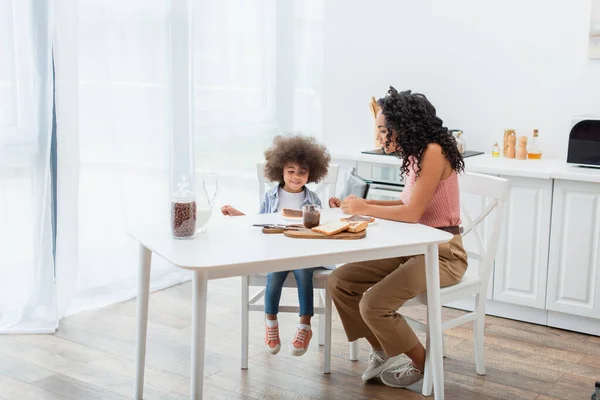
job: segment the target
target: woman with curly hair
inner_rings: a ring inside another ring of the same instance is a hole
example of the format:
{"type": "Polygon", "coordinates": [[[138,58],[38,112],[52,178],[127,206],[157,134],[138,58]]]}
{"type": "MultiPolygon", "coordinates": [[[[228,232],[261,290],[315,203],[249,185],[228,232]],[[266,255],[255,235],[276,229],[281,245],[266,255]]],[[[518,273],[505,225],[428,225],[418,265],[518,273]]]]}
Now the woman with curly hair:
{"type": "MultiPolygon", "coordinates": [[[[434,107],[424,95],[408,91],[400,92],[391,87],[386,95],[378,101],[381,108],[376,120],[379,131],[379,140],[386,153],[394,153],[401,161],[401,172],[405,177],[405,187],[399,201],[384,201],[366,200],[350,196],[342,202],[341,208],[346,214],[367,215],[379,218],[410,223],[420,223],[453,233],[455,237],[448,243],[439,245],[440,287],[456,284],[461,279],[467,268],[467,257],[461,239],[458,175],[465,167],[454,138],[437,115],[434,107]]],[[[365,337],[373,349],[368,366],[361,378],[366,381],[379,376],[386,385],[394,387],[407,387],[423,379],[426,351],[403,317],[396,312],[406,301],[426,291],[426,277],[424,255],[346,264],[332,272],[328,282],[334,302],[339,313],[349,341],[365,337]],[[411,361],[400,366],[395,363],[400,354],[406,354],[411,361]]]]}
{"type": "MultiPolygon", "coordinates": [[[[317,183],[327,175],[331,156],[325,147],[317,142],[314,138],[296,134],[275,137],[273,145],[265,151],[266,162],[264,172],[266,177],[279,185],[265,194],[260,209],[261,214],[278,212],[284,209],[301,210],[304,205],[322,205],[319,197],[305,186],[308,183],[317,183]]],[[[300,269],[292,271],[297,282],[300,311],[300,320],[289,348],[292,355],[301,356],[307,351],[312,335],[310,321],[314,314],[312,269],[300,269]]],[[[277,315],[283,286],[289,271],[282,271],[268,274],[265,296],[266,331],[265,336],[265,350],[274,355],[280,351],[281,345],[279,334],[277,315]]],[[[224,215],[236,216],[245,214],[226,204],[221,210],[224,215]]],[[[334,197],[328,200],[330,207],[340,207],[340,200],[334,197]]]]}

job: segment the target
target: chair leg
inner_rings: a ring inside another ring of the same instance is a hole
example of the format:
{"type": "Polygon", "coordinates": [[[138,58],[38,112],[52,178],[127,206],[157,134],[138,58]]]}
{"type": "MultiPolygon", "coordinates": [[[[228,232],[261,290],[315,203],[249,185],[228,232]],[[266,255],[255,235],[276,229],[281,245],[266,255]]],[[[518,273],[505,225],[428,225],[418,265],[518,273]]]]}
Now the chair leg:
{"type": "Polygon", "coordinates": [[[241,369],[246,370],[248,369],[248,365],[249,329],[249,276],[242,276],[242,330],[242,344],[241,365],[241,369]]]}
{"type": "Polygon", "coordinates": [[[422,395],[428,397],[432,395],[433,391],[433,380],[432,367],[430,353],[430,341],[429,326],[426,333],[426,351],[425,368],[423,381],[422,388],[422,395]]]}
{"type": "Polygon", "coordinates": [[[359,357],[359,343],[357,339],[356,341],[350,342],[349,345],[349,357],[351,361],[358,361],[359,357]]]}
{"type": "Polygon", "coordinates": [[[443,358],[447,358],[446,353],[445,349],[446,349],[443,331],[442,333],[442,348],[443,358]]]}
{"type": "MultiPolygon", "coordinates": [[[[326,326],[326,321],[325,323],[326,316],[323,314],[318,314],[318,343],[321,347],[325,344],[326,326]]],[[[320,289],[318,292],[319,304],[318,302],[320,308],[325,307],[324,303],[324,299],[326,295],[325,293],[326,289],[320,289]]]]}
{"type": "Polygon", "coordinates": [[[485,311],[485,299],[480,296],[482,295],[478,293],[476,301],[476,310],[477,316],[475,321],[473,322],[474,326],[474,344],[475,348],[474,351],[475,355],[476,371],[478,375],[485,375],[485,365],[484,342],[484,333],[485,311]]]}
{"type": "Polygon", "coordinates": [[[331,347],[332,313],[332,300],[331,295],[328,290],[325,290],[325,312],[324,317],[325,327],[325,331],[324,366],[324,373],[329,374],[331,370],[331,347]]]}

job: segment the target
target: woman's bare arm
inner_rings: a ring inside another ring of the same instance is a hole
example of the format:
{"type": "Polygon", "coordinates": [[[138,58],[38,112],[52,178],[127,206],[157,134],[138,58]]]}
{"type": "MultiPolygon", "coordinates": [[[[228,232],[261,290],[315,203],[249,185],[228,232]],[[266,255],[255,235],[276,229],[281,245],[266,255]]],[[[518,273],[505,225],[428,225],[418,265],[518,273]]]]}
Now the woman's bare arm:
{"type": "Polygon", "coordinates": [[[403,205],[403,202],[400,200],[387,200],[389,201],[381,200],[366,200],[366,203],[370,205],[385,206],[396,206],[403,205]]]}
{"type": "Polygon", "coordinates": [[[440,146],[436,144],[432,144],[424,151],[421,166],[420,174],[412,190],[410,202],[408,205],[403,204],[391,205],[369,204],[369,201],[353,200],[341,205],[345,213],[361,215],[368,215],[378,218],[404,222],[415,223],[420,220],[435,192],[439,183],[443,176],[445,171],[449,164],[440,146]]]}

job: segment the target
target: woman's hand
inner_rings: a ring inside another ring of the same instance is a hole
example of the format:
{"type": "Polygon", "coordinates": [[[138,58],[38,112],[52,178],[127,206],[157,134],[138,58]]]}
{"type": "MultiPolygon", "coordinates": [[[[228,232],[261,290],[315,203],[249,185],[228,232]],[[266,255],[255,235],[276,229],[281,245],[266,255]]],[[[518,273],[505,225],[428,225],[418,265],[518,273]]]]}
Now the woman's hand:
{"type": "Polygon", "coordinates": [[[365,200],[354,196],[348,196],[341,204],[342,211],[346,214],[353,215],[359,215],[366,214],[367,204],[365,200]]]}
{"type": "Polygon", "coordinates": [[[222,214],[226,216],[241,216],[245,215],[245,214],[236,209],[229,205],[226,205],[221,208],[221,210],[222,214]]]}
{"type": "Polygon", "coordinates": [[[336,197],[333,197],[329,199],[329,207],[332,208],[337,208],[341,206],[341,201],[340,199],[336,197]]]}

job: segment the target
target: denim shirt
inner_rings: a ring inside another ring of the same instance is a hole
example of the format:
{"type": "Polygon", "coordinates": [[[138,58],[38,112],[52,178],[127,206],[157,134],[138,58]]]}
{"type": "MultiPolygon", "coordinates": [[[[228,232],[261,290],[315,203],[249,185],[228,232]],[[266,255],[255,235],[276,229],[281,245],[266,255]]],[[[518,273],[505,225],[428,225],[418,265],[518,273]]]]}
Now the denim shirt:
{"type": "MultiPolygon", "coordinates": [[[[259,214],[275,213],[279,204],[279,194],[278,192],[281,185],[279,185],[265,193],[260,209],[259,214]]],[[[302,206],[307,205],[315,205],[322,206],[321,201],[317,195],[306,187],[304,187],[305,197],[302,206]]]]}

